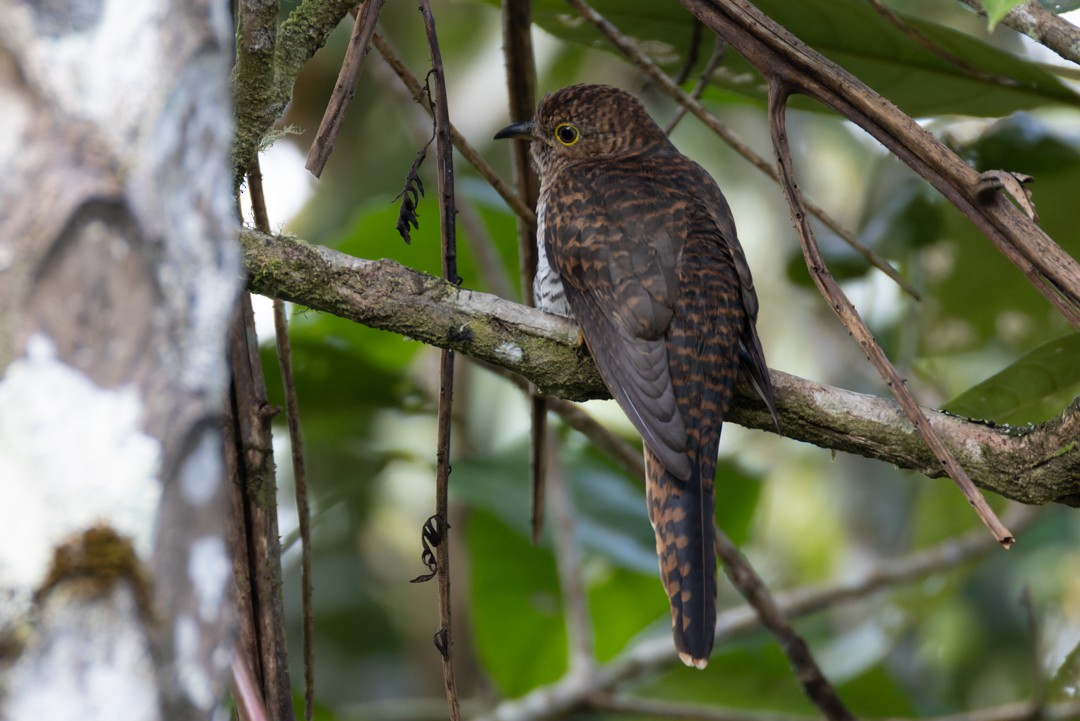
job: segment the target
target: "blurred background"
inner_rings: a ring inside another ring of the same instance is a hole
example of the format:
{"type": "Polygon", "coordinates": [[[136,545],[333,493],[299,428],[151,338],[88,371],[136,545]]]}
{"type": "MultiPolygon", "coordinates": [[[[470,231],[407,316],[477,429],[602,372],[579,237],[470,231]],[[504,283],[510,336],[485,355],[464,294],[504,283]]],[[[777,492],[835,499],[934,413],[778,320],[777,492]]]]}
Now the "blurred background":
{"type": "MultiPolygon", "coordinates": [[[[313,507],[316,685],[320,719],[445,719],[440,658],[431,641],[438,624],[436,585],[408,583],[422,572],[420,528],[434,510],[435,415],[438,351],[410,340],[296,306],[291,329],[313,507]]],[[[1076,333],[966,219],[860,129],[811,102],[796,102],[788,126],[802,190],[900,271],[922,297],[917,302],[820,224],[815,225],[827,262],[922,405],[1023,427],[1058,415],[1080,391],[1080,342],[1076,333]]],[[[1073,509],[1044,507],[1011,552],[994,550],[946,572],[907,580],[797,621],[846,703],[865,716],[932,716],[1018,701],[1044,686],[1049,699],[1071,698],[1080,679],[1080,524],[1073,509]]],[[[756,4],[786,27],[900,106],[979,169],[1001,168],[1030,174],[1042,228],[1076,258],[1080,252],[1075,214],[1080,184],[1080,97],[1074,92],[1078,69],[1001,25],[995,29],[959,2],[897,0],[888,4],[931,39],[990,77],[974,77],[918,46],[863,0],[768,1],[756,4]]],[[[528,404],[520,391],[459,355],[451,484],[455,653],[458,681],[469,714],[556,680],[568,670],[565,619],[550,537],[538,548],[528,542],[528,404]]],[[[775,591],[855,578],[882,563],[982,528],[952,483],[729,424],[722,435],[717,518],[775,591]]],[[[438,275],[440,260],[433,152],[420,170],[430,194],[418,204],[419,226],[406,246],[394,229],[405,174],[432,131],[429,119],[372,49],[334,154],[318,182],[302,166],[337,74],[352,26],[348,18],[304,70],[284,122],[294,129],[261,156],[273,228],[362,258],[387,258],[438,275]]],[[[732,207],[762,305],[758,326],[770,367],[823,383],[884,397],[888,390],[812,285],[780,189],[689,116],[673,130],[673,142],[715,176],[732,207]]],[[[641,484],[553,416],[561,467],[571,487],[597,656],[605,663],[644,638],[669,636],[667,601],[660,585],[641,484]]],[[[509,118],[498,2],[437,0],[433,5],[449,87],[451,121],[509,181],[511,148],[490,138],[509,118]]],[[[629,685],[634,694],[757,710],[813,714],[772,636],[754,630],[720,642],[705,673],[670,665],[629,685]]],[[[637,93],[662,125],[677,107],[559,0],[535,2],[533,32],[540,94],[577,82],[607,82],[637,93]]],[[[494,191],[457,155],[459,272],[466,287],[520,298],[514,217],[494,191]]],[[[693,32],[691,18],[673,1],[613,0],[595,5],[672,75],[684,64],[693,32]]],[[[772,159],[760,78],[730,49],[702,98],[708,108],[763,157],[772,159]]],[[[276,434],[293,670],[300,693],[299,549],[284,426],[276,434]]],[[[430,67],[423,26],[414,3],[389,2],[380,13],[380,28],[421,79],[430,67]]],[[[630,441],[639,442],[614,401],[593,401],[584,409],[630,441]]],[[[272,400],[282,398],[269,321],[259,321],[272,400]]],[[[714,46],[707,33],[685,89],[691,87],[714,46]]],[[[742,603],[721,578],[720,607],[742,603]]],[[[990,497],[999,513],[1010,504],[990,497]]]]}

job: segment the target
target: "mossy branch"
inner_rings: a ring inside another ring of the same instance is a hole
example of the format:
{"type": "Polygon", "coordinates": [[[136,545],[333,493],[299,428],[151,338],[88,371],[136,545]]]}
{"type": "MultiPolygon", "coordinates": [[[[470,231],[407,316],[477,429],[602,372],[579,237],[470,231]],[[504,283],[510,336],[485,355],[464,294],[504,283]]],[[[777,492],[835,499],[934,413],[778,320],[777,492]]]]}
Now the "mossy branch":
{"type": "Polygon", "coordinates": [[[283,112],[291,98],[294,84],[305,63],[324,45],[330,33],[355,4],[355,0],[304,0],[276,30],[278,3],[265,0],[243,0],[248,11],[239,13],[237,28],[237,56],[232,79],[236,121],[236,129],[233,155],[237,188],[256,155],[264,137],[283,112]]]}
{"type": "MultiPolygon", "coordinates": [[[[287,300],[376,328],[391,331],[513,371],[529,379],[545,393],[572,400],[609,397],[592,362],[579,344],[577,326],[565,320],[486,293],[468,290],[389,260],[362,260],[296,239],[244,230],[241,237],[252,292],[287,300]]],[[[1080,402],[1078,398],[1055,419],[1022,432],[926,409],[927,419],[980,487],[1029,505],[1051,502],[1080,506],[1080,402]]],[[[789,438],[884,461],[934,477],[945,476],[939,465],[895,401],[836,388],[771,370],[783,434],[789,438]]],[[[772,430],[772,420],[747,383],[741,382],[727,420],[755,429],[772,430]]]]}

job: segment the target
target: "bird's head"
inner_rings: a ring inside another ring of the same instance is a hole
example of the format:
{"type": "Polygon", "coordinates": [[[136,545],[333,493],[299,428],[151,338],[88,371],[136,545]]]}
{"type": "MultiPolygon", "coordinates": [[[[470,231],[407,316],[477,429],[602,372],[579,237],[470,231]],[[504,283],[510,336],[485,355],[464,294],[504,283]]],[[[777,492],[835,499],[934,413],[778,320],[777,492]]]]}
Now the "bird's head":
{"type": "Polygon", "coordinates": [[[566,165],[586,160],[633,154],[667,142],[666,135],[647,113],[643,105],[629,92],[606,85],[582,84],[567,87],[545,96],[539,104],[533,119],[508,125],[495,135],[495,139],[520,138],[532,140],[531,151],[541,177],[547,177],[566,165]]]}

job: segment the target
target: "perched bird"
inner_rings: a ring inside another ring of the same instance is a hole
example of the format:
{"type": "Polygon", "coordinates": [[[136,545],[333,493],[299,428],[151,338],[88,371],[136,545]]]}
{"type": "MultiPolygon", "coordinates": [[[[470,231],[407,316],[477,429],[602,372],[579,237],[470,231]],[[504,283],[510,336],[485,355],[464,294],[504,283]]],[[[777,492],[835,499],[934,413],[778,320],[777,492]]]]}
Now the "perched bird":
{"type": "Polygon", "coordinates": [[[531,120],[508,125],[494,137],[530,139],[531,154],[541,180],[537,212],[539,259],[533,294],[540,309],[574,318],[607,386],[643,438],[648,513],[655,532],[661,579],[670,601],[674,641],[682,662],[703,669],[711,653],[715,626],[716,577],[714,476],[721,426],[730,405],[737,374],[742,369],[776,420],[772,389],[756,326],[758,300],[728,204],[714,180],[702,167],[679,152],[634,96],[614,87],[587,84],[568,87],[544,97],[531,120]]]}

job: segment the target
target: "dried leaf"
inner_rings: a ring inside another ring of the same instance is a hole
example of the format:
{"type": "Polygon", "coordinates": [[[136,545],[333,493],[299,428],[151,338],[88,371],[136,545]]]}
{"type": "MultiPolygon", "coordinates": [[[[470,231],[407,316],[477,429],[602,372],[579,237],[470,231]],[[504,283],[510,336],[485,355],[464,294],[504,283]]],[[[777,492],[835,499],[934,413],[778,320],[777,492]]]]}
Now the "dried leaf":
{"type": "Polygon", "coordinates": [[[1035,178],[1025,174],[999,170],[990,170],[981,174],[976,186],[976,191],[979,196],[985,196],[999,190],[1008,194],[1016,203],[1033,221],[1038,222],[1038,216],[1032,201],[1032,194],[1025,184],[1032,182],[1035,178]]]}
{"type": "Polygon", "coordinates": [[[419,151],[416,158],[407,174],[403,189],[393,200],[401,199],[401,204],[396,229],[407,244],[411,242],[411,229],[418,229],[418,216],[416,211],[419,198],[424,196],[424,187],[418,171],[426,156],[427,150],[431,143],[430,139],[427,144],[419,151]]]}

